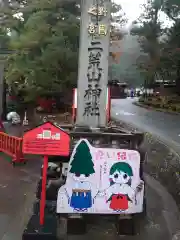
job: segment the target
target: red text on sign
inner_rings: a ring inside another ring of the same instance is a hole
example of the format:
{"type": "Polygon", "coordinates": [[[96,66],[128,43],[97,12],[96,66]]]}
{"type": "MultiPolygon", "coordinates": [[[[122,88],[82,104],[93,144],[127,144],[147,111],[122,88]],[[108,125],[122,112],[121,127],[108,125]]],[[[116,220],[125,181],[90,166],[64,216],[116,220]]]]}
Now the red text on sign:
{"type": "Polygon", "coordinates": [[[118,152],[117,154],[118,160],[126,160],[127,159],[127,155],[126,152],[118,152]]]}

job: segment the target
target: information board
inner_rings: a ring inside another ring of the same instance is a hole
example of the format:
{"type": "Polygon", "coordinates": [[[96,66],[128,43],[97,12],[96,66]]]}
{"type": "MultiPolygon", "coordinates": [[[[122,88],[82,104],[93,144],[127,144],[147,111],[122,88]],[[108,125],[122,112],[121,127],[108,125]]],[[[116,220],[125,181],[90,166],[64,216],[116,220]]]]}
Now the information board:
{"type": "Polygon", "coordinates": [[[56,126],[50,122],[47,122],[39,126],[24,133],[22,146],[22,150],[24,154],[31,154],[49,156],[53,155],[64,156],[68,156],[70,151],[70,138],[69,134],[62,129],[56,126]]]}

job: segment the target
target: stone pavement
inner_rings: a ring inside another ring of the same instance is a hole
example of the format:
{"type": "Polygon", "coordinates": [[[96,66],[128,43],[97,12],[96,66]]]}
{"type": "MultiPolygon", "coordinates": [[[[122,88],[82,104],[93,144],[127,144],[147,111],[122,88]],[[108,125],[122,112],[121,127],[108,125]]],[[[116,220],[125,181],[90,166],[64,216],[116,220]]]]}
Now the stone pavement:
{"type": "Polygon", "coordinates": [[[26,165],[14,167],[8,162],[4,159],[0,159],[0,170],[1,174],[0,175],[0,239],[7,240],[20,240],[22,232],[28,219],[31,212],[32,204],[35,198],[34,192],[40,175],[40,171],[41,163],[40,159],[30,159],[26,165]]]}
{"type": "MultiPolygon", "coordinates": [[[[28,157],[28,161],[26,165],[19,166],[13,167],[6,159],[1,159],[6,155],[1,155],[0,158],[0,239],[7,240],[21,240],[21,235],[28,220],[30,215],[32,214],[32,204],[35,198],[35,194],[34,193],[36,188],[37,182],[40,176],[40,170],[42,163],[39,157],[28,157]]],[[[5,121],[4,125],[6,133],[14,136],[21,137],[25,129],[21,126],[16,126],[9,123],[5,121]]]]}

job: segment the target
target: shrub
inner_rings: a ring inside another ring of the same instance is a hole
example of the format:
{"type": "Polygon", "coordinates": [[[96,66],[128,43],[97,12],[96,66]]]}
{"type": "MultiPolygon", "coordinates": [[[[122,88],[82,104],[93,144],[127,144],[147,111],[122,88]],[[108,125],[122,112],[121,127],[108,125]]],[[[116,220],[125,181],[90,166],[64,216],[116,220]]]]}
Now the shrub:
{"type": "Polygon", "coordinates": [[[166,104],[165,107],[165,109],[170,109],[171,108],[171,104],[166,104]]]}
{"type": "Polygon", "coordinates": [[[176,105],[174,105],[172,104],[170,108],[172,111],[176,111],[176,105]]]}
{"type": "Polygon", "coordinates": [[[145,100],[144,103],[145,104],[149,106],[153,103],[147,100],[145,100]]]}
{"type": "Polygon", "coordinates": [[[143,102],[141,103],[145,102],[145,100],[143,96],[142,95],[139,99],[139,102],[143,102]]]}
{"type": "Polygon", "coordinates": [[[180,105],[178,104],[179,105],[175,105],[176,110],[175,108],[176,113],[177,112],[180,112],[180,105]]]}
{"type": "Polygon", "coordinates": [[[146,99],[150,102],[153,101],[153,97],[149,97],[146,99]]]}
{"type": "Polygon", "coordinates": [[[18,105],[17,107],[17,103],[13,102],[9,103],[7,105],[7,113],[14,111],[17,111],[18,105]]]}
{"type": "Polygon", "coordinates": [[[150,102],[150,104],[152,107],[159,108],[160,107],[162,103],[158,101],[154,100],[150,102]]]}

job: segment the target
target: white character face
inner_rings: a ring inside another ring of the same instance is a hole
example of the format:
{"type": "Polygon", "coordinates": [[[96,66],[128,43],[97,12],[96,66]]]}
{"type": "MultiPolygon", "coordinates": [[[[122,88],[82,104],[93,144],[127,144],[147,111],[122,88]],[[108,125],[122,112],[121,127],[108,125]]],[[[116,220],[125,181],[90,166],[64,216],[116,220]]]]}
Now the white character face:
{"type": "Polygon", "coordinates": [[[121,171],[119,172],[120,171],[116,171],[111,175],[110,176],[110,177],[114,183],[121,184],[127,184],[130,179],[130,177],[125,173],[121,171]]]}
{"type": "Polygon", "coordinates": [[[73,175],[73,179],[76,181],[80,182],[84,182],[88,181],[90,175],[88,174],[82,174],[76,173],[73,175]]]}

